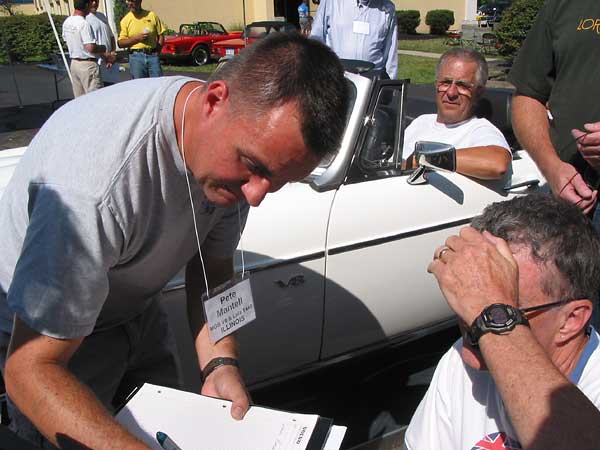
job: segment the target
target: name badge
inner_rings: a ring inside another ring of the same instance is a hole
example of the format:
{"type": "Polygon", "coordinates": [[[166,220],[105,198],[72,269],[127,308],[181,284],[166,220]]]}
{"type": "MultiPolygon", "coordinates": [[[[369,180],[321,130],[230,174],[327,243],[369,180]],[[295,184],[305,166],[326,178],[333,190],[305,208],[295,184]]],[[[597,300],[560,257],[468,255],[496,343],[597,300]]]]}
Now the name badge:
{"type": "Polygon", "coordinates": [[[206,293],[202,296],[206,320],[209,328],[209,335],[210,339],[213,344],[217,342],[221,339],[246,325],[256,318],[250,281],[250,277],[237,276],[232,280],[218,287],[211,291],[211,297],[206,300],[206,293]]]}
{"type": "Polygon", "coordinates": [[[368,22],[360,21],[355,20],[354,22],[353,20],[353,32],[359,34],[365,35],[369,35],[370,33],[370,25],[368,22]]]}

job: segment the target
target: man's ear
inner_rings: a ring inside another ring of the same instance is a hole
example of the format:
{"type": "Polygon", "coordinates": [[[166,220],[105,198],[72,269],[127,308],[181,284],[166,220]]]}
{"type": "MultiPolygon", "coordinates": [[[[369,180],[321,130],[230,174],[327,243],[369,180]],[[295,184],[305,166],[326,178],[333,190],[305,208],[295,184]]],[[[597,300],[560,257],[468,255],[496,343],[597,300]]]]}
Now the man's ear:
{"type": "Polygon", "coordinates": [[[206,88],[202,99],[203,103],[202,108],[204,114],[208,117],[226,111],[229,106],[230,98],[229,86],[224,80],[217,80],[210,83],[206,88]]]}
{"type": "Polygon", "coordinates": [[[592,300],[584,299],[572,301],[563,306],[563,310],[560,316],[560,321],[561,325],[556,336],[556,340],[557,345],[563,344],[571,339],[587,327],[592,314],[593,306],[592,300]]]}

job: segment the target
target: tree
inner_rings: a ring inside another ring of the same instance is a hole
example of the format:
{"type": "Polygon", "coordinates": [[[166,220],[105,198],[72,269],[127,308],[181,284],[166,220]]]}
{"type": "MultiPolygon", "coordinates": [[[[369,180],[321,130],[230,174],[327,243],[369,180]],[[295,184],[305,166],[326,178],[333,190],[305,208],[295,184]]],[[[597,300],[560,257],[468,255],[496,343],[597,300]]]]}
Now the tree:
{"type": "Polygon", "coordinates": [[[522,44],[545,0],[514,0],[511,6],[503,13],[497,33],[501,44],[500,53],[509,56],[515,56],[522,44]]]}
{"type": "Polygon", "coordinates": [[[114,0],[114,16],[115,24],[117,28],[117,33],[121,32],[120,31],[120,22],[123,17],[128,13],[128,9],[124,0],[114,0]]]}
{"type": "Polygon", "coordinates": [[[14,16],[16,13],[15,8],[16,6],[14,1],[12,0],[0,0],[0,11],[4,11],[9,14],[7,15],[14,16]]]}

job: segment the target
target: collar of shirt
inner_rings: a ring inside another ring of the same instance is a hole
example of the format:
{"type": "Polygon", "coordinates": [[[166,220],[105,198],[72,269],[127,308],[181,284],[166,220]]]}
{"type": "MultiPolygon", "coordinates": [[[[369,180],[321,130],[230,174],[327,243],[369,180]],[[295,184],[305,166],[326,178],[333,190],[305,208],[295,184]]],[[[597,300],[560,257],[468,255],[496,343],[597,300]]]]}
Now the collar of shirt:
{"type": "Polygon", "coordinates": [[[358,7],[363,6],[368,7],[370,0],[357,0],[357,5],[358,7]]]}

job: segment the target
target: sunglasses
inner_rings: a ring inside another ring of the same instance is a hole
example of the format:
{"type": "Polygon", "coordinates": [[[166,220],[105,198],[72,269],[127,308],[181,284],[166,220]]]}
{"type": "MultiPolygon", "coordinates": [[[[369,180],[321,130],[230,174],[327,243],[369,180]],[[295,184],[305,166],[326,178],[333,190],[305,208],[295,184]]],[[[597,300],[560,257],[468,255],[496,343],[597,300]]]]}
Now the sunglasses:
{"type": "MultiPolygon", "coordinates": [[[[564,305],[578,299],[570,299],[568,300],[561,300],[547,303],[525,308],[519,308],[520,312],[526,315],[531,313],[564,305]]],[[[475,342],[469,330],[466,334],[470,345],[474,350],[479,350],[479,346],[478,342],[475,342]]]]}

